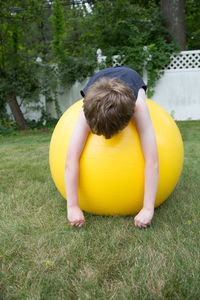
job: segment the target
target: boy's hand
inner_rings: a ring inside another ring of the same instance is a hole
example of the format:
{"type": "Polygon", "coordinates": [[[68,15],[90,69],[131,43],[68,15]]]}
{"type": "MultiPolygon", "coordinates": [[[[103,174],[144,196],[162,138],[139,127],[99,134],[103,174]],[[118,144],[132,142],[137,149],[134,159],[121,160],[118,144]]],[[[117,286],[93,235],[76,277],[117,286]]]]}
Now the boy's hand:
{"type": "Polygon", "coordinates": [[[143,209],[135,216],[134,221],[135,226],[139,227],[140,228],[145,228],[150,224],[154,214],[154,209],[141,208],[143,209]]]}
{"type": "Polygon", "coordinates": [[[72,226],[76,226],[81,227],[84,223],[85,221],[84,216],[82,210],[80,209],[78,205],[73,205],[75,206],[71,206],[67,207],[67,216],[69,221],[71,225],[72,226]]]}

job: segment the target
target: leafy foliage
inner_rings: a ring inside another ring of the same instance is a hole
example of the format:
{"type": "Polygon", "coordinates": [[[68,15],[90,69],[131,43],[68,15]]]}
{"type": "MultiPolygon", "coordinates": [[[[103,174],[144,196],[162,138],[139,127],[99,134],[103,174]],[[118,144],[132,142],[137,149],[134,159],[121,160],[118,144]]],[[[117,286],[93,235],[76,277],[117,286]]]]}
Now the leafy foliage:
{"type": "Polygon", "coordinates": [[[186,0],[186,29],[187,45],[187,49],[189,50],[193,50],[200,49],[200,1],[198,0],[186,0]]]}
{"type": "Polygon", "coordinates": [[[9,135],[14,135],[16,134],[16,130],[17,128],[16,123],[12,121],[8,118],[7,118],[3,117],[5,118],[0,118],[0,136],[9,135]]]}
{"type": "Polygon", "coordinates": [[[84,32],[82,38],[87,44],[96,49],[100,48],[105,56],[107,57],[105,64],[101,65],[101,67],[107,67],[113,64],[112,56],[117,55],[119,64],[127,65],[133,68],[142,76],[145,68],[148,74],[149,97],[152,95],[155,84],[161,75],[161,70],[170,62],[170,55],[179,49],[173,40],[169,43],[168,41],[170,36],[169,32],[163,26],[159,8],[155,5],[153,1],[149,2],[148,6],[143,7],[128,0],[116,0],[114,1],[98,1],[94,4],[92,12],[87,15],[84,20],[85,28],[90,28],[90,30],[84,32]]]}
{"type": "Polygon", "coordinates": [[[58,67],[59,78],[62,85],[73,84],[76,80],[80,81],[84,79],[92,73],[96,67],[96,49],[92,52],[89,48],[82,44],[84,33],[83,33],[85,29],[84,24],[87,11],[84,6],[63,6],[61,0],[55,0],[53,6],[53,17],[51,18],[53,26],[53,38],[52,47],[54,55],[54,61],[58,67]]]}
{"type": "Polygon", "coordinates": [[[0,4],[2,23],[0,27],[0,73],[1,77],[0,86],[0,100],[1,106],[4,106],[10,95],[13,98],[20,97],[24,104],[33,101],[39,102],[39,95],[42,89],[42,83],[39,78],[39,75],[41,71],[41,66],[36,62],[38,46],[38,40],[34,36],[36,25],[42,18],[42,5],[44,5],[45,1],[40,1],[40,5],[36,2],[31,0],[27,1],[21,0],[19,1],[4,1],[0,4]]]}
{"type": "Polygon", "coordinates": [[[53,7],[53,15],[52,19],[54,34],[54,39],[52,44],[54,53],[54,59],[58,66],[59,77],[62,84],[70,83],[73,84],[76,80],[80,81],[91,75],[97,67],[97,59],[96,57],[97,49],[101,49],[103,53],[107,58],[104,64],[98,65],[101,68],[112,66],[113,62],[112,56],[118,55],[118,63],[127,65],[135,69],[142,76],[145,68],[147,70],[148,76],[148,96],[152,95],[155,84],[162,74],[162,68],[169,63],[171,54],[178,50],[177,45],[173,41],[168,31],[163,26],[159,8],[153,3],[156,1],[149,1],[144,8],[141,3],[135,4],[139,1],[122,0],[108,1],[92,1],[89,12],[83,0],[79,6],[76,1],[71,1],[77,5],[63,6],[63,1],[55,0],[53,7]]]}
{"type": "MultiPolygon", "coordinates": [[[[154,86],[161,75],[163,67],[169,63],[171,54],[179,50],[169,33],[162,24],[162,18],[160,14],[160,0],[123,0],[100,1],[92,0],[88,1],[80,0],[69,1],[57,0],[51,1],[43,0],[39,1],[27,0],[6,0],[0,2],[0,15],[1,19],[0,34],[0,118],[5,118],[5,105],[10,95],[14,97],[20,96],[23,105],[33,102],[39,102],[39,94],[45,95],[47,101],[54,101],[58,117],[61,113],[58,103],[58,86],[62,85],[63,89],[77,80],[81,81],[94,73],[97,68],[110,67],[113,63],[112,55],[118,55],[118,63],[127,65],[135,69],[142,76],[145,68],[148,76],[148,96],[152,95],[154,86]],[[103,54],[108,58],[103,64],[97,66],[97,49],[101,49],[103,54]],[[42,61],[37,61],[38,56],[42,61]]],[[[199,0],[186,0],[187,42],[187,49],[199,48],[199,26],[199,0]]]]}

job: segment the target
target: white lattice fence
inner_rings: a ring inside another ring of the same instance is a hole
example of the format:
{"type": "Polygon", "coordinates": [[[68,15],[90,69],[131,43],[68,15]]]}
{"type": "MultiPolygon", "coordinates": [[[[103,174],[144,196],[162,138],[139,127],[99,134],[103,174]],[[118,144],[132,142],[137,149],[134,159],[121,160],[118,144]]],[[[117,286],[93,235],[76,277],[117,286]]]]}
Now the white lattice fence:
{"type": "MultiPolygon", "coordinates": [[[[155,88],[155,93],[152,99],[157,102],[178,120],[196,119],[200,119],[200,50],[195,51],[184,51],[172,56],[171,63],[164,69],[164,74],[161,78],[157,84],[155,88]]],[[[59,102],[62,110],[66,109],[66,105],[69,105],[80,98],[79,92],[85,85],[87,80],[81,84],[77,82],[74,86],[69,89],[66,89],[66,93],[61,97],[60,96],[59,102]],[[69,101],[66,103],[66,98],[69,101]]],[[[106,58],[104,55],[103,57],[99,48],[98,55],[98,61],[99,63],[103,62],[106,58]]],[[[113,56],[113,64],[118,64],[117,56],[113,56]]]]}
{"type": "MultiPolygon", "coordinates": [[[[195,51],[184,51],[176,55],[173,55],[171,62],[164,70],[164,74],[157,83],[155,89],[155,93],[152,99],[157,102],[178,120],[188,120],[186,119],[200,120],[200,49],[195,51]]],[[[87,79],[81,83],[77,82],[71,87],[66,89],[65,93],[59,96],[59,103],[62,111],[65,111],[67,107],[80,98],[80,94],[79,91],[86,85],[87,79]]],[[[56,117],[55,106],[51,103],[46,105],[46,109],[52,116],[56,117]]],[[[37,116],[34,109],[33,113],[30,110],[28,117],[37,120],[40,116],[40,112],[37,116]]],[[[105,56],[101,56],[101,52],[98,53],[98,59],[99,63],[105,60],[105,56]]],[[[113,64],[118,63],[116,55],[113,59],[113,64]]],[[[145,82],[148,78],[144,78],[145,82]]]]}
{"type": "Polygon", "coordinates": [[[170,113],[171,113],[176,120],[188,120],[186,119],[200,120],[200,50],[196,50],[194,51],[184,51],[177,55],[173,55],[170,64],[164,69],[164,73],[160,80],[157,83],[155,89],[155,93],[153,97],[153,100],[158,103],[170,113]]]}
{"type": "Polygon", "coordinates": [[[179,54],[170,56],[172,57],[171,63],[164,69],[171,70],[196,69],[200,69],[200,50],[197,50],[193,51],[183,51],[179,54]]]}

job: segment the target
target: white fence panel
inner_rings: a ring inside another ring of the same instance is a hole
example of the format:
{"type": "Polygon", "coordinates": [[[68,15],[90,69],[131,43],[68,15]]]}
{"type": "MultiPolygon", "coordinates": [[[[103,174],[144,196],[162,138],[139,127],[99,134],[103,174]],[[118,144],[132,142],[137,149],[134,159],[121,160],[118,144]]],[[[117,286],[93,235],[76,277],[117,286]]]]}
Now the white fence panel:
{"type": "MultiPolygon", "coordinates": [[[[82,98],[81,93],[80,95],[80,90],[82,90],[87,83],[89,79],[89,78],[80,83],[77,80],[73,86],[69,86],[67,87],[63,90],[58,92],[58,101],[60,108],[63,113],[74,103],[82,98]]],[[[57,118],[57,114],[55,108],[55,104],[53,103],[46,103],[46,109],[47,113],[51,115],[52,117],[57,118]]]]}
{"type": "MultiPolygon", "coordinates": [[[[164,74],[156,84],[154,96],[153,95],[152,99],[159,104],[167,111],[177,120],[200,120],[200,49],[195,51],[183,51],[177,55],[173,55],[171,63],[164,69],[164,74]]],[[[84,87],[87,82],[87,79],[82,83],[75,82],[75,85],[65,92],[59,99],[59,103],[63,112],[73,103],[80,99],[80,90],[84,87]]],[[[51,111],[55,117],[55,111],[51,110],[51,111]]],[[[103,56],[102,59],[106,59],[103,56]]]]}
{"type": "Polygon", "coordinates": [[[171,63],[167,67],[164,72],[164,74],[158,82],[155,88],[155,92],[152,99],[163,107],[167,111],[177,120],[199,120],[200,118],[200,50],[196,51],[184,51],[177,55],[173,55],[171,63]]]}
{"type": "MultiPolygon", "coordinates": [[[[200,120],[200,50],[193,51],[184,51],[177,55],[173,55],[171,63],[164,69],[164,74],[156,84],[154,96],[151,99],[159,104],[177,120],[200,120]]],[[[86,84],[89,78],[81,82],[77,82],[72,86],[65,87],[64,91],[58,94],[58,101],[61,111],[63,112],[70,106],[81,98],[80,91],[86,84]]],[[[57,115],[54,103],[45,103],[45,99],[41,95],[40,100],[41,104],[51,116],[57,118],[57,115]]],[[[38,120],[41,115],[41,111],[29,110],[25,107],[21,109],[24,113],[26,118],[38,120]]],[[[102,53],[98,53],[98,60],[104,60],[106,57],[100,57],[102,53]]],[[[144,73],[144,80],[146,83],[145,75],[144,73]]]]}

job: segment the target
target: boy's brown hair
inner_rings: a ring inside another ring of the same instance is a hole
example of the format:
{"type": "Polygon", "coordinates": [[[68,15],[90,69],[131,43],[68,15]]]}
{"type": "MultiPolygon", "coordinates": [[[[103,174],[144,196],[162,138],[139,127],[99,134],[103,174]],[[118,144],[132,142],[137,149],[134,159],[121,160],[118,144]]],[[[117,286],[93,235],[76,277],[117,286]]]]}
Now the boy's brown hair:
{"type": "Polygon", "coordinates": [[[132,90],[126,83],[121,80],[117,78],[112,78],[102,77],[90,86],[87,91],[84,100],[83,108],[86,119],[89,126],[92,132],[98,135],[104,135],[108,139],[120,131],[127,126],[133,116],[135,104],[136,99],[132,90]]]}

